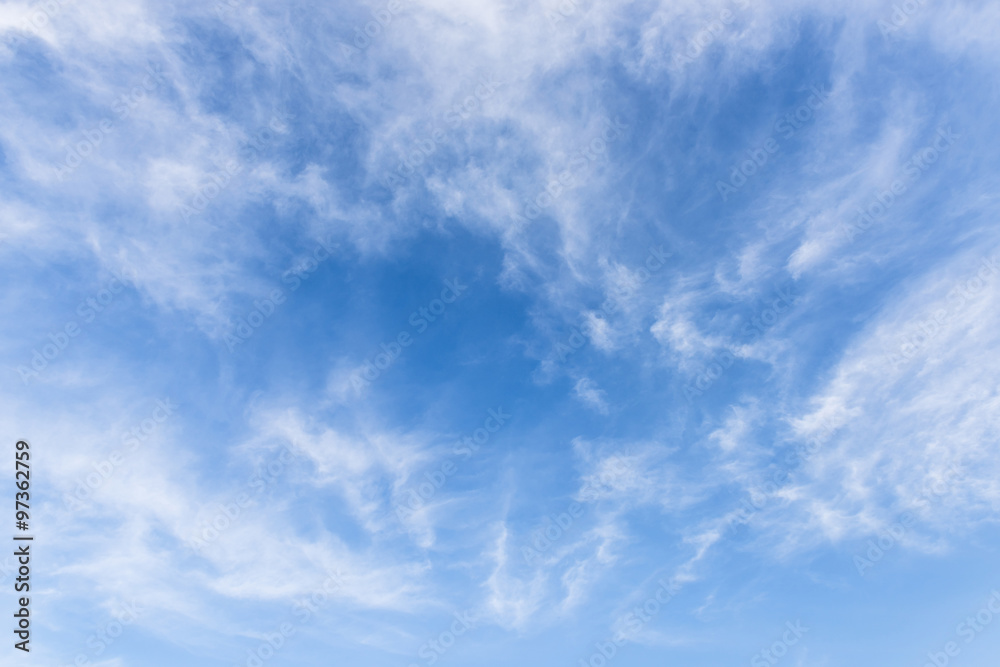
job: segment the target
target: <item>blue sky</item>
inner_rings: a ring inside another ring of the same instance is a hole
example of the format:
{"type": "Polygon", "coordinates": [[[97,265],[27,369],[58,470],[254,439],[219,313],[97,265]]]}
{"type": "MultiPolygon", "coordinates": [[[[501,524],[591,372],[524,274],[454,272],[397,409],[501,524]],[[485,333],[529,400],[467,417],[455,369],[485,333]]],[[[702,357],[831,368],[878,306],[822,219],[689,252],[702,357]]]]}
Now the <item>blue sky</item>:
{"type": "MultiPolygon", "coordinates": [[[[1000,5],[972,0],[655,2],[394,0],[369,4],[229,1],[164,3],[53,1],[0,6],[0,223],[2,418],[7,441],[30,440],[33,453],[33,643],[30,657],[6,647],[4,662],[61,667],[328,665],[581,665],[993,666],[1000,643],[999,515],[1000,244],[997,125],[1000,5]]],[[[0,561],[4,598],[13,607],[13,558],[0,561]]]]}

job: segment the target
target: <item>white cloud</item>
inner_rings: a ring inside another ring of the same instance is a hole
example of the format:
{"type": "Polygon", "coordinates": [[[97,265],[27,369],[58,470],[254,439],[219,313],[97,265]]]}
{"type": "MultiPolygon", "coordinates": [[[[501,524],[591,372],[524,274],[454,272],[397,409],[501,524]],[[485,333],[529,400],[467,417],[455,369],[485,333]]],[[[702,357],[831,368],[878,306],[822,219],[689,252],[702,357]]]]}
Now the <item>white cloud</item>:
{"type": "Polygon", "coordinates": [[[582,378],[575,384],[574,388],[577,398],[596,411],[602,414],[607,414],[609,410],[607,403],[605,399],[606,393],[602,390],[591,380],[587,378],[582,378]]]}

